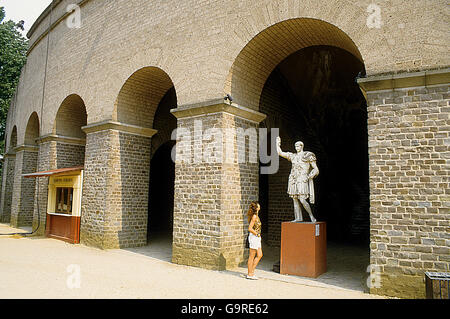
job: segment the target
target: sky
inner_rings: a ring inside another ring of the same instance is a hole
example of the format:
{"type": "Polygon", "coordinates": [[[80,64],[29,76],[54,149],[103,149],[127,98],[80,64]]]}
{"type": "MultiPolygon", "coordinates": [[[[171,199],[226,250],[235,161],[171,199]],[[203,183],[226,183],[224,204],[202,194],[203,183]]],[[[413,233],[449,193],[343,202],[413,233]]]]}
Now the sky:
{"type": "Polygon", "coordinates": [[[40,15],[51,2],[53,0],[0,0],[0,7],[5,7],[6,15],[5,20],[13,20],[14,22],[18,22],[21,20],[25,21],[23,34],[25,37],[28,31],[29,31],[33,24],[40,15]]]}

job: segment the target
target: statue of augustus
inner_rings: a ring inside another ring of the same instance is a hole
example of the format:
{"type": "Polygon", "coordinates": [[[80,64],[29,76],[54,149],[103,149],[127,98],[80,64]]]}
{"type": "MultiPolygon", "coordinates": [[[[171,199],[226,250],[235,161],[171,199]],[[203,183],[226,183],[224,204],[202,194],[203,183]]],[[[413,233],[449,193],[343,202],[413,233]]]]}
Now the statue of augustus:
{"type": "Polygon", "coordinates": [[[295,148],[298,153],[283,152],[281,149],[281,138],[277,136],[276,143],[278,155],[288,160],[292,163],[292,168],[289,177],[287,194],[293,199],[295,219],[291,222],[299,222],[303,221],[300,204],[302,205],[309,215],[312,222],[317,222],[313,215],[311,208],[307,200],[307,198],[312,205],[315,201],[313,179],[320,173],[316,163],[316,158],[314,154],[315,153],[304,151],[304,145],[301,141],[295,142],[295,148]]]}

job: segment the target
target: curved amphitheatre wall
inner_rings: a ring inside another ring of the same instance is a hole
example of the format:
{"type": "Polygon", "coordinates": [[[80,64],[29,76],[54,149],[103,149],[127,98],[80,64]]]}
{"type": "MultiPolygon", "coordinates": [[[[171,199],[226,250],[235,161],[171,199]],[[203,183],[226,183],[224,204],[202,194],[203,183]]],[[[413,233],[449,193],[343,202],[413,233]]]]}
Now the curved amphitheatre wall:
{"type": "MultiPolygon", "coordinates": [[[[90,124],[113,118],[115,100],[122,86],[133,73],[146,66],[158,67],[168,74],[176,89],[179,106],[223,98],[223,92],[228,90],[230,71],[238,55],[251,39],[270,26],[286,20],[298,18],[311,18],[324,21],[337,27],[351,39],[362,56],[368,75],[434,69],[450,65],[447,50],[441,39],[448,39],[445,20],[445,1],[400,1],[380,3],[381,28],[369,28],[366,24],[372,13],[367,10],[371,1],[293,1],[233,1],[208,3],[187,1],[147,1],[55,0],[52,13],[50,6],[42,14],[30,31],[30,47],[27,63],[21,74],[14,116],[9,117],[7,134],[15,124],[18,128],[18,145],[23,143],[26,124],[30,115],[35,112],[44,117],[42,131],[43,135],[51,133],[53,123],[58,109],[64,99],[71,94],[77,94],[85,101],[90,124]],[[78,29],[67,27],[67,5],[77,2],[81,8],[82,27],[78,29]],[[45,112],[41,112],[42,94],[50,13],[52,18],[44,104],[45,112]]],[[[298,29],[300,37],[326,38],[328,30],[298,29]]]]}
{"type": "MultiPolygon", "coordinates": [[[[181,0],[114,0],[53,0],[53,6],[45,10],[30,31],[30,48],[8,116],[6,132],[8,157],[3,181],[15,175],[15,186],[3,182],[2,208],[11,205],[12,191],[20,198],[21,165],[26,162],[21,155],[15,158],[14,149],[26,155],[26,126],[32,115],[41,127],[37,130],[42,138],[55,134],[57,113],[70,96],[82,101],[83,121],[75,121],[77,132],[84,123],[91,129],[106,121],[122,122],[121,130],[109,129],[72,137],[72,142],[78,145],[81,163],[86,157],[84,199],[81,227],[81,240],[103,247],[118,247],[145,243],[146,238],[148,174],[153,118],[159,100],[173,85],[179,114],[189,114],[191,108],[221,103],[225,94],[231,94],[238,105],[254,110],[243,111],[255,116],[262,87],[273,68],[291,53],[311,45],[329,45],[345,49],[363,62],[367,78],[358,80],[367,98],[370,172],[371,264],[378,266],[383,274],[381,289],[371,291],[400,296],[421,297],[424,270],[449,271],[447,233],[448,224],[445,189],[450,188],[448,181],[448,90],[450,57],[448,53],[448,6],[445,0],[379,0],[374,8],[372,0],[260,0],[201,1],[181,0]],[[68,28],[66,6],[77,2],[81,9],[81,28],[68,28]],[[149,107],[135,108],[150,117],[143,118],[127,112],[130,106],[137,107],[149,88],[156,89],[149,107]],[[135,204],[134,191],[129,185],[144,190],[139,203],[135,204]],[[103,165],[111,158],[116,160],[106,173],[103,165]],[[132,125],[139,126],[141,135],[129,133],[132,125]],[[134,165],[121,165],[129,158],[134,158],[134,165]],[[136,224],[140,225],[139,238],[134,237],[136,224]],[[430,226],[420,224],[424,218],[430,222],[430,226]],[[107,197],[108,201],[98,198],[98,194],[107,197]]],[[[219,269],[242,262],[244,237],[240,214],[257,187],[258,165],[232,168],[229,184],[222,183],[223,169],[202,164],[200,168],[215,169],[217,179],[209,181],[209,186],[220,186],[207,193],[204,186],[192,187],[198,176],[190,167],[178,169],[175,188],[182,182],[187,192],[196,191],[197,197],[210,196],[202,214],[189,217],[186,211],[196,211],[200,203],[190,197],[184,201],[176,198],[175,219],[184,225],[174,225],[173,262],[219,269]],[[213,225],[205,237],[202,223],[213,225]],[[235,197],[231,205],[224,195],[228,193],[235,197]],[[188,237],[183,231],[186,225],[190,227],[188,237]],[[237,182],[233,174],[244,176],[237,182]]],[[[255,121],[223,112],[218,115],[204,114],[205,124],[214,127],[258,127],[255,121]]],[[[56,168],[55,155],[65,141],[47,139],[45,143],[40,139],[37,170],[56,168]]],[[[47,184],[39,182],[40,210],[46,211],[47,184]]],[[[192,127],[191,119],[178,118],[178,126],[192,127]]]]}

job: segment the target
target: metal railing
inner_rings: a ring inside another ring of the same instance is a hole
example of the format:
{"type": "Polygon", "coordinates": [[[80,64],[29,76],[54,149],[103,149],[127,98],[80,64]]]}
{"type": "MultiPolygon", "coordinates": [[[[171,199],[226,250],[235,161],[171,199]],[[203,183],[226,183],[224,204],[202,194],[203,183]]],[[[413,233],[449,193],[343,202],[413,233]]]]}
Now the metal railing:
{"type": "Polygon", "coordinates": [[[450,299],[449,287],[450,277],[450,273],[438,272],[425,272],[425,277],[426,299],[450,299]]]}

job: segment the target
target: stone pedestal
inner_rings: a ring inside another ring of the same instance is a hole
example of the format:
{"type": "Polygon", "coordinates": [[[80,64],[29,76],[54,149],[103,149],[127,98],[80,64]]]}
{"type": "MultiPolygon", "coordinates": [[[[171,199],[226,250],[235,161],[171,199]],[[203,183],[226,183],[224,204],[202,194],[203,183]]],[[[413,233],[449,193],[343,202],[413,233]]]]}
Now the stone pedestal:
{"type": "Polygon", "coordinates": [[[306,223],[283,222],[281,233],[281,246],[280,273],[315,278],[326,272],[326,222],[306,223]]]}

